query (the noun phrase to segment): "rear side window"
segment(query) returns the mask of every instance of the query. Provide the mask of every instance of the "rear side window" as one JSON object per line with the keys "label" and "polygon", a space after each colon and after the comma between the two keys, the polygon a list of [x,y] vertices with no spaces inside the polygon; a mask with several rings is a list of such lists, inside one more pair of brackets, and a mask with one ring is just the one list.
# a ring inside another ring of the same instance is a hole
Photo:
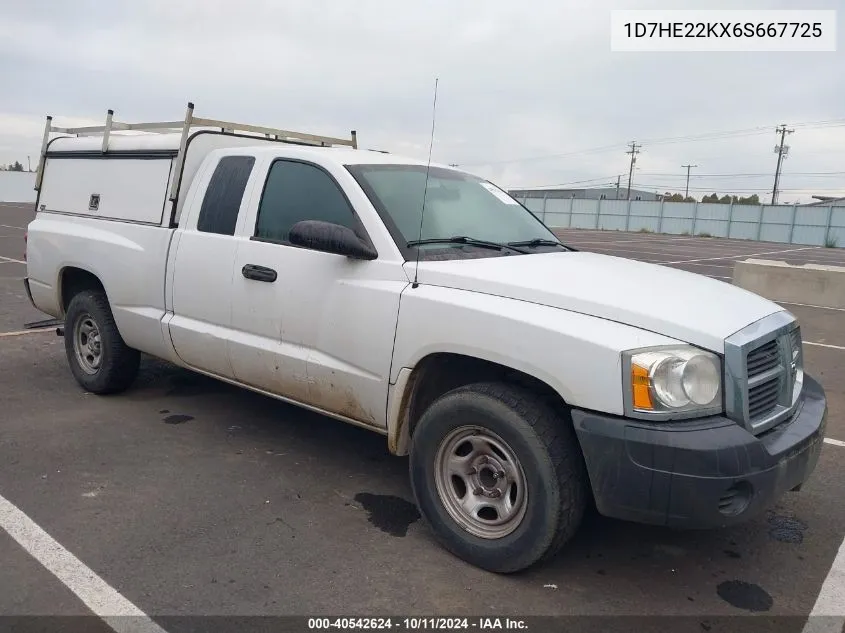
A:
{"label": "rear side window", "polygon": [[251,173],[255,160],[253,156],[229,156],[221,159],[216,167],[208,186],[201,208],[197,227],[198,231],[234,236],[239,210],[247,182]]}
{"label": "rear side window", "polygon": [[309,164],[283,160],[278,160],[271,166],[259,208],[255,236],[259,238],[283,242],[287,242],[290,229],[297,222],[305,220],[317,220],[339,224],[355,230],[355,218],[352,210],[340,188],[330,176],[319,168]]}

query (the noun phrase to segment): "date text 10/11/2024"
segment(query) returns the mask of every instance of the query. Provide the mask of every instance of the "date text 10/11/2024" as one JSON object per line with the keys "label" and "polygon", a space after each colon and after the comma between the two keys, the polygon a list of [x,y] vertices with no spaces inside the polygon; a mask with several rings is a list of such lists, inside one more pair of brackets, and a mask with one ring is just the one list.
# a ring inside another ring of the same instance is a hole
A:
{"label": "date text 10/11/2024", "polygon": [[474,618],[458,617],[454,618],[434,617],[367,618],[322,618],[308,618],[307,630],[330,630],[334,629],[347,630],[471,630],[482,631],[509,630],[527,630],[527,625],[524,620],[517,618],[495,617],[480,617]]}

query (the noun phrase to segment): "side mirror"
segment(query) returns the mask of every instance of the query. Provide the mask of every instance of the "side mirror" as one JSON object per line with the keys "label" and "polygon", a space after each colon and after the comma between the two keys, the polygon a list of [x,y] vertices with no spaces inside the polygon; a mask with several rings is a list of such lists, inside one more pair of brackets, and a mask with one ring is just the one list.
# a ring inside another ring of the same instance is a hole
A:
{"label": "side mirror", "polygon": [[289,233],[289,240],[291,244],[316,250],[345,256],[356,259],[371,260],[376,259],[377,254],[373,248],[363,242],[350,228],[337,224],[313,220],[306,220],[295,223]]}

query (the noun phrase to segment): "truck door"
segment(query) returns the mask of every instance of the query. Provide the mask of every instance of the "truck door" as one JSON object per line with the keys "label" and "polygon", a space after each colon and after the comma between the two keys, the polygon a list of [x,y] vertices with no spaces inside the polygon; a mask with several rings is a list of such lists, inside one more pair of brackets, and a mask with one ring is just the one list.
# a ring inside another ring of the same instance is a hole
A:
{"label": "truck door", "polygon": [[237,245],[236,231],[242,208],[248,204],[250,185],[255,159],[252,155],[223,156],[217,164],[200,176],[195,200],[187,201],[173,265],[172,292],[173,316],[169,323],[169,331],[177,356],[190,367],[231,379],[234,371],[229,361],[227,340],[231,337],[232,281]]}
{"label": "truck door", "polygon": [[376,427],[384,427],[391,358],[401,290],[409,283],[401,267],[394,262],[359,260],[291,245],[287,238],[291,226],[302,220],[320,220],[346,225],[366,240],[368,233],[337,181],[326,169],[307,161],[277,158],[269,166],[263,190],[256,186],[253,198],[261,198],[251,207],[237,251],[232,286],[233,339],[230,343],[230,355],[235,376],[240,381],[284,397]]}

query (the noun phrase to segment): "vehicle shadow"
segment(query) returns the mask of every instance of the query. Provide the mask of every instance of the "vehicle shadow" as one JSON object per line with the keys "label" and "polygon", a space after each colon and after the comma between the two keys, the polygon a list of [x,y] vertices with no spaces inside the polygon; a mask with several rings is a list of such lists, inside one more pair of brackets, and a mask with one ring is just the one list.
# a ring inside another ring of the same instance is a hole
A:
{"label": "vehicle shadow", "polygon": [[[497,579],[505,587],[533,587],[546,594],[539,606],[554,598],[548,592],[577,589],[586,594],[605,591],[608,582],[642,593],[644,602],[654,582],[666,587],[666,598],[677,614],[721,604],[730,609],[717,595],[718,588],[750,576],[747,570],[758,570],[761,576],[777,561],[792,561],[799,566],[806,523],[799,515],[810,503],[795,505],[789,497],[762,516],[733,528],[701,531],[679,530],[612,520],[589,510],[580,529],[557,557],[522,572]],[[392,511],[406,512],[413,499],[409,483],[407,458],[390,456],[384,436],[158,361],[145,358],[138,382],[125,396],[137,401],[152,399],[172,411],[190,413],[213,408],[215,415],[206,420],[213,432],[225,434],[236,426],[239,439],[275,451],[293,450],[301,461],[323,462],[338,479],[356,478],[366,484],[367,494],[392,498],[407,504]],[[411,516],[409,534],[434,550],[446,565],[471,578],[484,578],[486,574],[443,553],[426,524]],[[824,548],[835,548],[836,534],[825,539]],[[286,468],[280,460],[273,468]],[[361,498],[346,501],[360,505]]]}

